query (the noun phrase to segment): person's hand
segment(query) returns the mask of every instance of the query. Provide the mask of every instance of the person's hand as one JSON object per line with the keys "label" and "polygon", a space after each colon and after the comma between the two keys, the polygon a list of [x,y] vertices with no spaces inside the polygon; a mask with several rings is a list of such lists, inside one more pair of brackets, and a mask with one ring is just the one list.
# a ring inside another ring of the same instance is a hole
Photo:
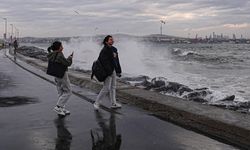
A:
{"label": "person's hand", "polygon": [[121,74],[120,73],[115,74],[118,75],[116,76],[120,78],[121,76]]}
{"label": "person's hand", "polygon": [[73,51],[69,57],[72,58],[73,58],[74,53]]}
{"label": "person's hand", "polygon": [[113,53],[113,57],[116,58],[117,56],[117,54],[115,53]]}

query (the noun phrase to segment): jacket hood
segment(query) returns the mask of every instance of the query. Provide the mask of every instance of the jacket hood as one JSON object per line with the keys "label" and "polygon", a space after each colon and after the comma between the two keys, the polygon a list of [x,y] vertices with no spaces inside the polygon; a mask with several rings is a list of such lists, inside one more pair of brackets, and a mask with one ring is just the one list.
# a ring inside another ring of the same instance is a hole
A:
{"label": "jacket hood", "polygon": [[59,52],[54,51],[50,53],[47,55],[48,60],[49,59],[50,60],[54,60],[56,56],[56,54]]}

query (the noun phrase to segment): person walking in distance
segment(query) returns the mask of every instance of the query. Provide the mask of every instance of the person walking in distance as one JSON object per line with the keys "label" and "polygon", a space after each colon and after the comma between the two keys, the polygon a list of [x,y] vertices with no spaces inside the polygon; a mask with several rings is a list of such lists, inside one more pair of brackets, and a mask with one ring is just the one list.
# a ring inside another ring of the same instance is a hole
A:
{"label": "person walking in distance", "polygon": [[[63,77],[61,78],[55,77],[55,81],[58,93],[58,101],[55,107],[54,106],[54,110],[57,114],[65,116],[70,114],[70,111],[66,110],[65,107],[67,102],[72,94],[70,85],[70,81],[69,79],[67,69]],[[63,47],[61,42],[57,41],[55,41],[50,47],[52,51],[48,54],[48,59],[55,62],[59,63],[67,67],[71,66],[72,63],[73,53],[66,59],[62,51],[63,51]]]}
{"label": "person walking in distance", "polygon": [[14,49],[14,53],[16,56],[16,52],[18,47],[18,43],[16,39],[15,39],[13,43]]}
{"label": "person walking in distance", "polygon": [[113,45],[114,41],[112,36],[109,35],[104,38],[103,43],[104,46],[101,51],[99,55],[98,59],[102,64],[103,67],[107,74],[108,75],[104,81],[103,87],[98,95],[96,100],[94,104],[94,109],[97,110],[99,109],[100,103],[104,96],[109,93],[109,98],[111,102],[111,108],[121,108],[121,104],[117,103],[116,98],[116,76],[121,77],[121,67],[119,61],[118,53],[116,48]]}

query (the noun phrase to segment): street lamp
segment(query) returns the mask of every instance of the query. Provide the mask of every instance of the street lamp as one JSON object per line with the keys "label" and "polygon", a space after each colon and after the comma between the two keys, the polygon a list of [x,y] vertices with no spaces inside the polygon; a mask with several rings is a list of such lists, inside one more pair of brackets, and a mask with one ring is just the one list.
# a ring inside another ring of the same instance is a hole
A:
{"label": "street lamp", "polygon": [[7,37],[7,18],[3,18],[5,21],[5,29],[4,38],[6,41]]}
{"label": "street lamp", "polygon": [[19,39],[19,33],[20,35],[19,29],[17,29],[17,39]]}
{"label": "street lamp", "polygon": [[14,27],[15,29],[14,35],[16,36],[14,36],[16,40],[17,38],[17,34],[18,30],[17,27]]}
{"label": "street lamp", "polygon": [[11,35],[10,40],[12,44],[13,34],[13,24],[10,24],[11,28]]}
{"label": "street lamp", "polygon": [[160,20],[161,25],[160,28],[160,33],[162,36],[162,24],[165,24],[166,22],[162,20]]}

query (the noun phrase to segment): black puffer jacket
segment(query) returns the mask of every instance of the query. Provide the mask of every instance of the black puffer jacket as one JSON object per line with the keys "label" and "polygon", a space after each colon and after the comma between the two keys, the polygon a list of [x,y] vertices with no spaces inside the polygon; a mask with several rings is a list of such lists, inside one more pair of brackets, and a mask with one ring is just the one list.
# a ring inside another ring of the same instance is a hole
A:
{"label": "black puffer jacket", "polygon": [[116,53],[117,57],[115,58],[114,59],[114,64],[115,70],[117,74],[121,74],[122,71],[121,68],[118,55],[118,52],[116,48],[112,46],[113,53]]}
{"label": "black puffer jacket", "polygon": [[[121,69],[118,56],[117,50],[116,48],[112,46],[110,47],[106,45],[105,45],[101,51],[99,55],[98,59],[102,64],[108,76],[109,76],[114,72],[112,71],[116,70],[116,73],[121,73]],[[117,53],[117,57],[115,60],[113,53]]]}

